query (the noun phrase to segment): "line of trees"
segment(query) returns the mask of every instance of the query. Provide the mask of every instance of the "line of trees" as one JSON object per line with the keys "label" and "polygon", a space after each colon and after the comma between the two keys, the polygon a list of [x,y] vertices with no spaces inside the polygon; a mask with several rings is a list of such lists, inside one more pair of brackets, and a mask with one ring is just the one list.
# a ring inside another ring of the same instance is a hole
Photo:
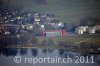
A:
{"label": "line of trees", "polygon": [[80,26],[91,26],[100,25],[100,16],[87,16],[83,18],[81,18],[79,22],[76,22],[72,24],[67,25],[69,24],[65,23],[65,27],[64,28],[68,30],[66,31],[73,32],[74,32],[77,27]]}
{"label": "line of trees", "polygon": [[1,35],[0,38],[0,46],[7,47],[5,46],[18,45],[24,45],[33,44],[37,44],[38,40],[37,39],[34,35],[30,34],[27,34],[23,35],[19,35],[19,37],[18,37],[15,35]]}
{"label": "line of trees", "polygon": [[100,25],[100,17],[98,16],[86,16],[86,17],[81,19],[80,21],[80,25],[83,26],[88,26],[86,25],[91,26]]}

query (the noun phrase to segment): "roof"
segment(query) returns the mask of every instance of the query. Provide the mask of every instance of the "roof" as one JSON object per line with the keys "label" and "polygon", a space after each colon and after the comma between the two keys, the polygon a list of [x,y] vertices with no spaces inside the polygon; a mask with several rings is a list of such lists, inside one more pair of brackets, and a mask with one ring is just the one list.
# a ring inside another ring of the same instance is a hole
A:
{"label": "roof", "polygon": [[44,30],[44,32],[61,32],[65,30],[63,30]]}

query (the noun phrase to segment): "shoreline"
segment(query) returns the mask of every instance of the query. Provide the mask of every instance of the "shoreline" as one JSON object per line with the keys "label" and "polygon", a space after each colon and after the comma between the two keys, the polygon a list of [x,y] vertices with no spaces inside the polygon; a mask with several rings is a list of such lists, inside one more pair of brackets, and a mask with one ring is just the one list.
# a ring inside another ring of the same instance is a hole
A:
{"label": "shoreline", "polygon": [[99,54],[100,56],[100,51],[95,51],[89,52],[91,51],[85,51],[80,48],[71,48],[69,49],[64,47],[56,46],[32,46],[34,45],[26,46],[28,45],[24,46],[16,46],[18,45],[14,46],[4,47],[1,49],[8,48],[6,49],[12,48],[17,49],[21,48],[22,49],[27,48],[28,50],[28,48],[41,49],[63,49],[67,51],[76,52],[82,53],[95,54]]}
{"label": "shoreline", "polygon": [[[45,48],[49,49],[47,48],[52,49],[65,49],[69,51],[81,52],[82,54],[82,52],[85,53],[100,54],[100,50],[97,50],[99,47],[100,49],[100,39],[99,35],[75,35],[73,36],[59,37],[36,37],[37,41],[38,40],[36,44],[32,43],[34,44],[29,43],[25,43],[24,45],[24,43],[16,44],[11,44],[7,43],[9,44],[5,47],[6,46],[1,46],[4,44],[0,44],[0,48],[42,48],[45,49]],[[0,38],[7,38],[5,39],[9,38],[8,39],[11,37],[12,40],[13,38],[14,37],[15,39],[15,36],[4,36],[0,36]],[[95,47],[93,48],[87,47],[92,45],[92,47]],[[35,37],[31,38],[31,39],[35,40],[33,38]],[[51,39],[51,43],[50,41]],[[82,43],[82,47],[81,45]],[[96,47],[96,50],[95,49]]]}

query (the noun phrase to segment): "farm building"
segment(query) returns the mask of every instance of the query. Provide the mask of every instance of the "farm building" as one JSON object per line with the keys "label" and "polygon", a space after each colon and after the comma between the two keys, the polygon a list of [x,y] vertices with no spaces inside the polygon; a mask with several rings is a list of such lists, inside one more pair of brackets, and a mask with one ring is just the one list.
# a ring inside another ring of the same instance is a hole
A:
{"label": "farm building", "polygon": [[89,26],[91,27],[85,26],[80,26],[75,29],[76,34],[84,34],[86,32],[89,34],[95,34],[97,31],[100,32],[100,26],[98,25],[94,26]]}
{"label": "farm building", "polygon": [[75,32],[78,34],[84,34],[85,31],[86,33],[88,26],[80,26],[76,28]]}
{"label": "farm building", "polygon": [[89,27],[87,30],[89,34],[94,34],[96,30],[96,28],[94,27]]}
{"label": "farm building", "polygon": [[48,37],[53,37],[62,36],[66,36],[67,34],[68,33],[64,30],[44,30],[43,32],[43,36]]}

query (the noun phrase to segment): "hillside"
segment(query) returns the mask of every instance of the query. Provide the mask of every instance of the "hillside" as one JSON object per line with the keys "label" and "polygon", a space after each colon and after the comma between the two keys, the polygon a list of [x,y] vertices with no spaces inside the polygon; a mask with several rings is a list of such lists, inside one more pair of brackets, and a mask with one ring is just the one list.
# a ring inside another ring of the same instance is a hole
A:
{"label": "hillside", "polygon": [[[51,13],[56,14],[60,19],[61,17],[62,22],[66,22],[70,24],[73,23],[79,22],[81,18],[85,17],[86,16],[98,16],[100,15],[99,11],[100,13],[100,1],[98,0],[9,0],[9,5],[12,6],[12,5],[15,6],[13,5],[17,6],[16,5],[20,7],[25,7],[23,8],[28,9],[32,11],[36,11],[46,13]],[[6,5],[7,4],[7,0],[4,0],[4,4]]]}

